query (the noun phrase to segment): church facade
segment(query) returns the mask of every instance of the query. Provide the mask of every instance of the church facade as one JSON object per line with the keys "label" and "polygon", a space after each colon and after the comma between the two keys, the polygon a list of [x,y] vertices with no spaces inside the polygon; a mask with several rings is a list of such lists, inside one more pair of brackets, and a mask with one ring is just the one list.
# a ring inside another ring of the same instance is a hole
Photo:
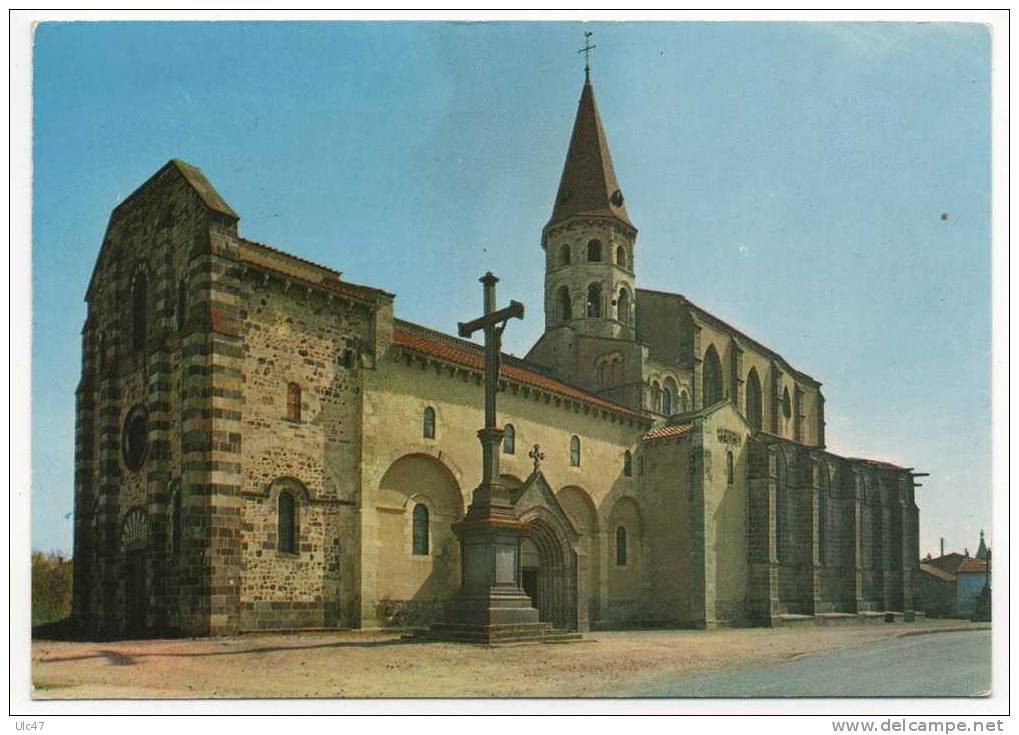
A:
{"label": "church facade", "polygon": [[[113,211],[88,288],[81,378],[77,391],[73,615],[96,636],[168,631],[199,635],[270,629],[419,627],[440,619],[461,578],[461,550],[451,525],[462,517],[482,474],[476,431],[484,424],[481,346],[394,317],[394,294],[343,280],[341,273],[240,236],[237,215],[196,167],[171,160]],[[834,454],[826,448],[822,385],[770,349],[678,294],[643,290],[636,285],[637,230],[628,216],[589,79],[582,92],[552,216],[540,234],[545,263],[545,332],[524,359],[504,356],[500,376],[501,474],[527,532],[520,549],[520,581],[544,621],[565,630],[650,625],[709,627],[910,611],[919,606],[918,514],[911,469]]]}

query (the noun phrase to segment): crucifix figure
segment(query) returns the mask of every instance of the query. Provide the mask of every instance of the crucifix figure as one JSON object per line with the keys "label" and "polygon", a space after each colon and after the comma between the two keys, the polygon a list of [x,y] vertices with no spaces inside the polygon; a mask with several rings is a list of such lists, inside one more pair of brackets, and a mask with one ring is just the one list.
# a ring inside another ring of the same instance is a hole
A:
{"label": "crucifix figure", "polygon": [[524,305],[511,299],[509,307],[495,310],[495,285],[499,279],[489,271],[480,280],[484,287],[484,315],[469,322],[458,322],[458,335],[466,339],[480,329],[484,334],[485,424],[479,435],[483,450],[483,476],[482,483],[478,490],[491,490],[493,484],[498,482],[499,473],[498,462],[499,454],[497,450],[503,434],[497,422],[496,402],[500,370],[501,336],[508,321],[513,318],[522,319],[524,315]]}

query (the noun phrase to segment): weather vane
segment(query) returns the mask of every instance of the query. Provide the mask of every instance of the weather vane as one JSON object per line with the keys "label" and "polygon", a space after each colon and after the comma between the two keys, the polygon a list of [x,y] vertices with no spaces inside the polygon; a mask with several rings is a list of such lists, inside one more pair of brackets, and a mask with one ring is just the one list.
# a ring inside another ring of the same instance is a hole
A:
{"label": "weather vane", "polygon": [[585,39],[585,46],[576,52],[585,54],[585,78],[589,83],[590,79],[590,67],[589,63],[591,50],[595,49],[597,46],[590,43],[590,38],[594,33],[590,31],[584,31]]}

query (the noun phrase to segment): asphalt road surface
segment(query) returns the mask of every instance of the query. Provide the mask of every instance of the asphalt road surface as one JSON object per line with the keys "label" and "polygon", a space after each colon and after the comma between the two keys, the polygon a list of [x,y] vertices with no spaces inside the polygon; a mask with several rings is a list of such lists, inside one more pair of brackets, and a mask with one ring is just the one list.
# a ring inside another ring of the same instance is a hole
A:
{"label": "asphalt road surface", "polygon": [[922,697],[977,696],[989,693],[991,686],[991,630],[976,630],[917,635],[858,645],[838,650],[804,656],[783,662],[706,676],[687,676],[656,682],[631,693],[637,696],[668,697]]}

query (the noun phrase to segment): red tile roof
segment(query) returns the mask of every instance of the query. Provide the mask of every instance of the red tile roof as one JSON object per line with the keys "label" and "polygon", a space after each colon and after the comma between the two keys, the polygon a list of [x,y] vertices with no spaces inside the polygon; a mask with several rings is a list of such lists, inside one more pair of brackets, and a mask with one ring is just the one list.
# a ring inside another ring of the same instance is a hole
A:
{"label": "red tile roof", "polygon": [[[482,348],[475,344],[440,333],[406,322],[398,321],[394,327],[393,337],[394,343],[405,349],[479,371],[484,369]],[[638,421],[647,421],[646,417],[596,395],[554,379],[524,365],[524,361],[510,355],[503,355],[500,373],[501,378],[523,385],[530,386]]]}
{"label": "red tile roof", "polygon": [[679,424],[677,425],[668,425],[657,427],[646,433],[643,437],[644,440],[653,440],[680,437],[690,432],[693,428],[693,424]]}
{"label": "red tile roof", "polygon": [[920,566],[921,571],[944,581],[953,583],[957,580],[955,576],[937,567],[925,563],[921,563]]}
{"label": "red tile roof", "polygon": [[963,560],[956,569],[956,574],[967,573],[987,573],[987,566],[985,561],[974,557],[963,558]]}

